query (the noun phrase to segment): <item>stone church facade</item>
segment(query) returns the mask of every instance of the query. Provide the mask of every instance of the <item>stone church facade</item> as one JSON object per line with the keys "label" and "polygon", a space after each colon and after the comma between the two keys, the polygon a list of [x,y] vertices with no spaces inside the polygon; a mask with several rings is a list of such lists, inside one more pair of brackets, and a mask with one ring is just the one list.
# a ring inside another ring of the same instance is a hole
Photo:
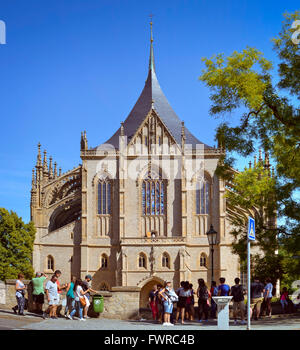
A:
{"label": "stone church facade", "polygon": [[206,233],[212,224],[218,235],[218,243],[214,248],[214,280],[224,276],[230,285],[236,276],[240,276],[238,256],[231,253],[230,219],[226,208],[225,183],[215,173],[218,161],[224,150],[206,145],[197,139],[177,116],[168,102],[159,85],[155,71],[152,34],[151,35],[150,56],[147,80],[140,97],[124,122],[111,138],[97,147],[88,147],[86,131],[81,135],[80,154],[83,164],[62,174],[52,159],[47,160],[47,152],[42,156],[39,143],[37,160],[32,176],[31,205],[31,218],[35,224],[37,231],[34,244],[33,263],[35,271],[42,271],[49,274],[56,269],[61,270],[67,281],[71,274],[83,278],[87,274],[93,275],[93,289],[113,291],[116,287],[140,290],[140,308],[146,305],[148,293],[153,284],[171,281],[176,288],[182,280],[189,280],[196,287],[198,278],[203,278],[210,286],[212,270],[211,252]]}

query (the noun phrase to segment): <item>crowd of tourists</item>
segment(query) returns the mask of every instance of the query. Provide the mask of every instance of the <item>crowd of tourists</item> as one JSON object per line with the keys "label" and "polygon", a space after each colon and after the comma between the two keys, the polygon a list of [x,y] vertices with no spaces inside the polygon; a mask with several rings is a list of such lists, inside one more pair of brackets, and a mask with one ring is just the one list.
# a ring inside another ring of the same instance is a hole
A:
{"label": "crowd of tourists", "polygon": [[[234,324],[238,324],[238,316],[240,316],[240,324],[245,324],[246,296],[246,290],[240,282],[240,278],[235,278],[234,283],[231,287],[227,284],[225,278],[220,278],[218,284],[213,280],[209,289],[203,279],[198,279],[198,286],[196,290],[189,281],[182,281],[179,288],[174,290],[171,282],[165,282],[164,286],[160,285],[154,285],[152,290],[149,295],[149,306],[152,312],[153,319],[165,326],[172,326],[178,322],[180,317],[182,325],[187,320],[195,320],[195,297],[198,302],[197,314],[199,323],[204,323],[208,322],[209,314],[212,319],[217,318],[217,306],[213,298],[219,296],[232,296],[232,304]],[[251,284],[250,315],[251,319],[257,320],[261,314],[261,305],[265,306],[267,317],[271,317],[271,302],[273,295],[273,286],[270,277],[266,279],[265,284],[261,283],[256,276]],[[287,288],[283,288],[280,299],[283,311],[284,312],[288,302],[288,293]],[[176,313],[173,313],[174,304],[177,304]]]}
{"label": "crowd of tourists", "polygon": [[[63,285],[60,284],[59,279],[61,275],[61,270],[56,270],[50,279],[43,273],[37,272],[35,278],[32,279],[32,295],[35,311],[44,318],[57,319],[58,307],[62,305],[61,294],[64,289],[66,294],[64,317],[73,320],[76,313],[78,315],[80,321],[84,321],[88,318],[88,311],[90,304],[91,292],[97,293],[91,287],[92,275],[87,275],[84,281],[72,275],[70,282]],[[14,312],[24,316],[24,312],[26,301],[25,295],[26,287],[23,281],[24,279],[24,274],[19,274],[15,285],[16,293],[17,305],[12,308]],[[46,296],[48,303],[47,309],[43,311],[43,307],[45,300],[45,296]]]}
{"label": "crowd of tourists", "polygon": [[[155,285],[149,295],[149,306],[151,309],[153,319],[161,323],[165,326],[171,326],[177,323],[180,319],[182,324],[187,320],[194,321],[197,315],[199,323],[204,323],[208,322],[209,313],[211,318],[215,319],[217,314],[217,306],[213,298],[217,296],[232,296],[234,324],[238,324],[238,316],[240,316],[241,324],[245,324],[245,313],[246,305],[245,300],[246,290],[240,282],[240,278],[235,278],[234,283],[231,287],[226,283],[225,278],[220,278],[218,286],[214,280],[209,289],[204,280],[200,278],[196,289],[189,281],[182,281],[179,288],[174,290],[171,282],[165,282],[164,286],[160,285]],[[88,318],[88,310],[91,303],[91,293],[97,293],[91,286],[92,275],[87,275],[83,281],[73,275],[69,283],[61,285],[59,281],[62,271],[56,270],[50,279],[43,273],[37,272],[35,278],[32,279],[32,294],[35,311],[45,318],[56,319],[63,303],[61,299],[61,294],[64,289],[66,294],[64,316],[68,319],[73,320],[75,315],[79,316],[79,320],[84,321]],[[251,290],[250,303],[251,307],[250,314],[251,319],[257,320],[260,317],[262,305],[265,308],[267,317],[271,317],[271,302],[273,295],[273,285],[270,278],[266,279],[265,284],[261,283],[256,276],[251,284]],[[23,315],[26,308],[26,303],[25,292],[27,288],[24,282],[24,275],[20,273],[15,285],[16,293],[17,305],[12,308],[14,312]],[[280,298],[283,313],[286,311],[290,301],[289,298],[287,288],[283,288]],[[43,310],[46,295],[48,306],[46,310]],[[197,297],[198,307],[195,309],[195,300]],[[176,303],[176,313],[172,311]]]}

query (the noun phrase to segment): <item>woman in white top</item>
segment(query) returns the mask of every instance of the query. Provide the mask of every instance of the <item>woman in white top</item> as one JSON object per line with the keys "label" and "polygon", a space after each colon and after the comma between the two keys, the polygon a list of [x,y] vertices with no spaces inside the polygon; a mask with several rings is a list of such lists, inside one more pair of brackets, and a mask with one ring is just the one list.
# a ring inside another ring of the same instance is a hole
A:
{"label": "woman in white top", "polygon": [[25,316],[24,312],[25,302],[25,293],[26,287],[24,283],[23,284],[24,276],[22,273],[18,274],[18,279],[15,286],[17,303],[19,303],[14,307],[12,308],[15,314],[16,312],[17,314],[17,309],[19,315]]}
{"label": "woman in white top", "polygon": [[80,321],[85,321],[85,319],[83,317],[83,311],[84,305],[83,307],[82,302],[87,303],[86,299],[85,294],[89,292],[91,290],[87,289],[86,291],[83,291],[82,285],[82,281],[81,279],[77,279],[74,285],[75,306],[67,318],[72,319],[76,312],[77,309],[79,312]]}

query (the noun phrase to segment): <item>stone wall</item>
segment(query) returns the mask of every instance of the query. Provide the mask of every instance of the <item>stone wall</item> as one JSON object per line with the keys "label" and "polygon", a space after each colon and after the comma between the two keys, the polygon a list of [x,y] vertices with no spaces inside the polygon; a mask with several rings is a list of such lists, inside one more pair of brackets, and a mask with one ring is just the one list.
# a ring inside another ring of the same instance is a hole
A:
{"label": "stone wall", "polygon": [[[139,308],[140,288],[136,287],[113,287],[111,291],[101,291],[101,294],[104,298],[104,312],[101,314],[94,313],[91,306],[89,310],[89,315],[92,317],[102,317],[116,319],[137,319],[139,316]],[[8,279],[10,280],[0,281],[0,308],[10,309],[17,304],[15,294],[15,286],[16,280],[12,279]],[[34,311],[34,306],[32,300],[32,292],[31,281],[25,280],[24,283],[27,287],[27,292],[25,296],[28,300],[28,311]],[[44,311],[48,306],[47,298],[45,298]],[[61,292],[61,302],[65,297],[65,292]],[[64,307],[58,309],[61,314],[64,314]]]}

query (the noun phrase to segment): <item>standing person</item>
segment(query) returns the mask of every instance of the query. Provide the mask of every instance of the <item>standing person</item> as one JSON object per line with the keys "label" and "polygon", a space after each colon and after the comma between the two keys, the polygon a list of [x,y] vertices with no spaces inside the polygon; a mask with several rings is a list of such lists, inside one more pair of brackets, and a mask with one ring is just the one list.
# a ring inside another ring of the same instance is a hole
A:
{"label": "standing person", "polygon": [[194,307],[194,297],[195,293],[193,288],[193,284],[189,284],[190,293],[191,295],[187,298],[186,305],[186,318],[190,319],[192,322],[194,319],[195,312]]}
{"label": "standing person", "polygon": [[67,294],[66,295],[66,300],[67,298],[66,305],[64,315],[67,319],[68,310],[70,313],[75,307],[75,301],[74,290],[74,286],[76,281],[76,277],[72,275],[71,282],[69,282],[66,290]]}
{"label": "standing person", "polygon": [[18,276],[18,280],[16,281],[15,288],[16,292],[15,297],[16,295],[17,304],[16,306],[12,308],[15,314],[17,313],[17,309],[18,310],[18,314],[22,316],[25,316],[24,312],[25,302],[25,295],[26,287],[24,283],[23,284],[24,276],[22,273],[19,273]]}
{"label": "standing person", "polygon": [[271,317],[271,314],[272,310],[271,305],[273,286],[270,278],[267,278],[266,281],[266,285],[264,288],[264,298],[266,305],[266,315],[267,317]]}
{"label": "standing person", "polygon": [[241,318],[241,324],[245,324],[244,316],[245,312],[244,293],[244,289],[242,285],[240,284],[240,280],[239,278],[235,278],[235,285],[231,287],[230,294],[233,298],[233,311],[234,323],[236,326],[237,322],[237,315],[238,309],[240,310]]}
{"label": "standing person", "polygon": [[198,287],[197,291],[198,303],[198,315],[200,324],[203,320],[202,319],[203,314],[204,314],[205,320],[206,323],[208,320],[208,312],[209,306],[208,302],[210,295],[209,291],[203,279],[201,278],[202,279],[198,279]]}
{"label": "standing person", "polygon": [[55,275],[53,275],[50,280],[46,283],[46,287],[45,288],[50,310],[50,318],[53,319],[57,319],[56,314],[56,310],[59,303],[59,298],[57,280],[57,276]]}
{"label": "standing person", "polygon": [[84,292],[86,292],[85,296],[86,302],[86,306],[85,304],[83,315],[84,313],[84,318],[88,319],[89,318],[88,315],[87,315],[90,304],[90,296],[91,298],[90,292],[97,293],[97,291],[93,290],[91,287],[92,276],[91,275],[87,275],[86,274],[85,279],[82,283],[82,288]]}
{"label": "standing person", "polygon": [[33,293],[32,291],[33,297],[33,301],[35,305],[35,309],[38,314],[43,314],[44,294],[45,294],[44,289],[44,283],[47,278],[47,277],[44,273],[36,272],[36,277],[32,279],[33,289]]}
{"label": "standing person", "polygon": [[89,290],[84,291],[82,287],[83,283],[81,279],[76,279],[76,281],[74,285],[75,305],[74,309],[71,312],[68,317],[70,319],[72,319],[76,312],[76,310],[78,310],[80,319],[80,321],[86,321],[85,317],[84,319],[83,316],[83,308],[84,308],[83,304],[87,303],[86,302],[85,294],[87,294]]}
{"label": "standing person", "polygon": [[173,326],[173,325],[170,321],[170,315],[172,314],[173,310],[173,303],[172,299],[175,300],[174,298],[174,294],[176,295],[171,285],[171,282],[166,282],[164,287],[159,293],[162,298],[163,302],[164,310],[164,321],[163,326]]}
{"label": "standing person", "polygon": [[222,278],[222,277],[218,280],[220,281],[220,285],[218,287],[218,296],[229,296],[230,288],[231,287],[227,284],[225,284],[225,278]]}
{"label": "standing person", "polygon": [[288,291],[286,287],[284,287],[281,293],[280,300],[280,301],[282,308],[282,313],[284,314],[288,307],[288,302],[289,298]]}
{"label": "standing person", "polygon": [[250,292],[251,293],[250,298],[251,303],[250,304],[250,316],[252,320],[253,316],[256,321],[259,318],[260,314],[261,306],[263,299],[264,285],[260,282],[258,277],[254,277],[254,281],[251,285]]}
{"label": "standing person", "polygon": [[152,314],[153,320],[157,320],[158,314],[158,298],[157,293],[158,295],[158,289],[157,285],[154,285],[153,288],[149,294],[149,305],[152,312]]}
{"label": "standing person", "polygon": [[[67,284],[61,286],[59,280],[59,279],[61,275],[62,274],[60,270],[56,270],[54,273],[54,276],[56,276],[57,292],[57,296],[58,300],[57,302],[56,309],[57,311],[60,301],[60,294],[62,293],[62,289],[65,289],[67,286]],[[50,315],[50,305],[44,313],[43,314],[44,319],[49,312]]]}
{"label": "standing person", "polygon": [[163,323],[164,317],[164,312],[163,301],[161,295],[159,294],[160,292],[163,288],[163,286],[159,284],[160,285],[157,285],[158,290],[157,295],[158,311],[158,321],[159,323]]}
{"label": "standing person", "polygon": [[176,318],[175,323],[177,323],[179,318],[179,314],[181,313],[181,323],[184,324],[185,312],[185,310],[187,306],[186,301],[187,303],[187,298],[191,296],[191,292],[189,286],[189,282],[185,281],[181,289],[179,287],[178,294],[179,299],[177,305]]}
{"label": "standing person", "polygon": [[218,289],[216,281],[212,281],[211,286],[210,292],[211,294],[211,318],[215,319],[216,317],[217,304],[216,303],[213,299],[212,297],[214,296],[218,296]]}

